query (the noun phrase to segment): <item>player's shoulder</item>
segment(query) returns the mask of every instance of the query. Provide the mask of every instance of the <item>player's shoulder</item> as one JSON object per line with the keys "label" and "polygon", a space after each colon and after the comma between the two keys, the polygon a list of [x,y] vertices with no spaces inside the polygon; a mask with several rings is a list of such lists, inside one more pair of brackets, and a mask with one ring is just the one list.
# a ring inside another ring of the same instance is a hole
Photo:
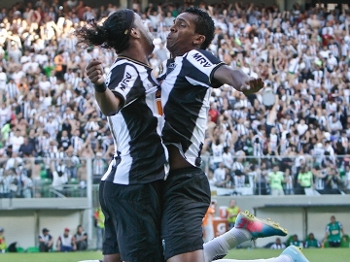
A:
{"label": "player's shoulder", "polygon": [[204,55],[208,54],[211,55],[209,54],[213,55],[213,53],[203,49],[193,49],[189,51],[188,54],[200,53]]}
{"label": "player's shoulder", "polygon": [[118,71],[122,68],[127,68],[125,67],[132,68],[136,69],[137,64],[134,61],[125,59],[117,59],[113,64],[110,69],[110,71],[113,71],[118,70]]}
{"label": "player's shoulder", "polygon": [[189,66],[189,70],[193,68],[195,68],[200,71],[209,74],[213,71],[212,70],[222,63],[221,61],[210,52],[203,50],[192,50],[190,51],[184,55],[183,59],[184,59],[183,63],[184,67]]}
{"label": "player's shoulder", "polygon": [[193,58],[194,60],[202,63],[203,65],[205,61],[208,62],[215,63],[219,62],[219,60],[212,52],[200,49],[193,49],[187,53],[186,58],[189,59]]}
{"label": "player's shoulder", "polygon": [[139,71],[138,69],[133,62],[125,60],[117,60],[113,65],[107,75],[105,83],[108,86],[112,83],[116,84],[118,82],[124,81],[125,83],[130,81],[131,79],[135,78],[139,75]]}

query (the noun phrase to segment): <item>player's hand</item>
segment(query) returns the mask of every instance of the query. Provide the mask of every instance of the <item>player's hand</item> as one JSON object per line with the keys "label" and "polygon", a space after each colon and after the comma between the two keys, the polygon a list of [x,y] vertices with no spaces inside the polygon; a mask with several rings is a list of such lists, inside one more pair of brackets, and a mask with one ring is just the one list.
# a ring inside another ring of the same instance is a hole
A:
{"label": "player's hand", "polygon": [[247,81],[241,86],[239,91],[243,92],[246,96],[248,96],[255,93],[259,91],[264,87],[264,83],[261,78],[256,78],[258,79],[252,78],[248,81]]}
{"label": "player's hand", "polygon": [[104,78],[103,74],[104,72],[101,61],[96,59],[92,59],[88,64],[86,68],[86,73],[92,83],[96,85],[99,85],[104,83]]}

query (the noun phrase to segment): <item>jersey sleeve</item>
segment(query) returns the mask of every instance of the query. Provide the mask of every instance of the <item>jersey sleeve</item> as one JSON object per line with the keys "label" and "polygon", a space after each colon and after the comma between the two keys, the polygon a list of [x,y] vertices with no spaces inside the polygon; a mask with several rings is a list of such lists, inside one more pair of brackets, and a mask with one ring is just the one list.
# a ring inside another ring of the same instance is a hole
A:
{"label": "jersey sleeve", "polygon": [[106,85],[116,96],[120,98],[121,102],[121,109],[130,101],[134,98],[139,97],[135,94],[135,90],[133,87],[138,79],[139,75],[135,67],[129,64],[125,63],[117,66],[112,69],[109,73],[106,79]]}
{"label": "jersey sleeve", "polygon": [[219,83],[215,83],[214,76],[213,78],[214,72],[221,66],[226,64],[221,61],[215,56],[210,52],[203,50],[191,50],[186,57],[189,67],[188,71],[188,76],[203,84],[208,86],[217,87]]}

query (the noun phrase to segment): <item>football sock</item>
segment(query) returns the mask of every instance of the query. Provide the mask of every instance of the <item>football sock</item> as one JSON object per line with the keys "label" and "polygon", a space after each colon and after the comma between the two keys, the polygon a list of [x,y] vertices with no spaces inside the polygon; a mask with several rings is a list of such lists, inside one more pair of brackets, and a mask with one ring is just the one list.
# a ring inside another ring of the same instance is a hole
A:
{"label": "football sock", "polygon": [[229,252],[229,250],[235,247],[240,244],[252,239],[251,233],[247,230],[233,227],[232,229],[222,235],[217,237],[203,245],[203,248],[206,262],[209,262],[215,259],[222,258]]}

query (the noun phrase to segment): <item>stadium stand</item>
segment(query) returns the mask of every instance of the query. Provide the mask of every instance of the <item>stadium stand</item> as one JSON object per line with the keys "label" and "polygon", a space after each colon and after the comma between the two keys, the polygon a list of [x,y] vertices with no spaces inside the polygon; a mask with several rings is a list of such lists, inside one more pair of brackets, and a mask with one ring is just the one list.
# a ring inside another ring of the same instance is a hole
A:
{"label": "stadium stand", "polygon": [[[232,178],[222,188],[212,188],[221,194],[270,194],[272,166],[277,165],[284,178],[282,182],[284,194],[338,194],[349,193],[350,187],[349,149],[350,123],[349,107],[350,87],[350,37],[349,33],[350,13],[347,5],[338,5],[332,10],[319,6],[301,7],[295,4],[292,10],[278,10],[277,6],[266,7],[262,5],[246,4],[217,4],[210,6],[201,4],[212,16],[218,29],[210,50],[232,67],[239,68],[252,76],[262,76],[267,87],[257,95],[246,97],[226,85],[212,92],[206,143],[203,148],[203,166],[214,186],[213,173],[220,162],[224,162],[228,175]],[[113,50],[109,50],[79,46],[73,34],[74,29],[92,19],[100,20],[116,10],[117,6],[110,5],[106,8],[92,8],[81,1],[72,1],[60,7],[59,1],[34,1],[27,4],[19,2],[10,8],[2,8],[0,15],[0,92],[2,99],[0,109],[0,198],[10,197],[83,196],[86,185],[86,168],[84,159],[102,155],[102,161],[92,167],[95,183],[106,168],[114,147],[106,119],[99,111],[93,97],[92,87],[84,73],[86,62],[98,56],[105,64],[106,74],[115,57]],[[160,70],[160,63],[169,55],[165,48],[166,38],[174,16],[189,4],[176,6],[169,4],[159,6],[151,5],[144,9],[135,3],[133,8],[140,13],[155,38],[155,50],[150,62],[156,77]],[[305,179],[311,174],[310,184]]]}

